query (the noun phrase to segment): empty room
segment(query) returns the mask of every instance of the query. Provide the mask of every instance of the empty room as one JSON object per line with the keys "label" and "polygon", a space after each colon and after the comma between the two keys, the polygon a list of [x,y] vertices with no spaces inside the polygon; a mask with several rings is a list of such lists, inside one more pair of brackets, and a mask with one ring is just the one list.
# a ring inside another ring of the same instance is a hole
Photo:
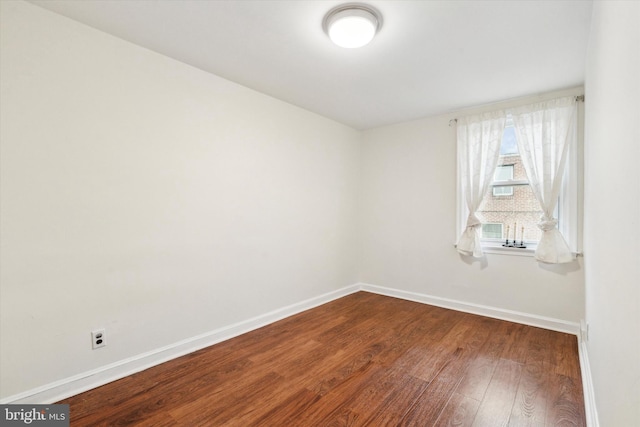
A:
{"label": "empty room", "polygon": [[640,427],[640,2],[631,0],[364,1],[179,0],[0,0],[0,424],[79,426],[551,426]]}

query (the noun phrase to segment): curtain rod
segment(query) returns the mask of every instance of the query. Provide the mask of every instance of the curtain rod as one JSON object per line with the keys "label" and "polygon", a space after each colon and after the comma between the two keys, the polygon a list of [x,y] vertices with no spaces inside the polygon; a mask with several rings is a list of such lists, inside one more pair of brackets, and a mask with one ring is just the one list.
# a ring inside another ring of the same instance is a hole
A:
{"label": "curtain rod", "polygon": [[[579,96],[575,96],[575,101],[578,102],[584,102],[585,100],[585,95],[577,95]],[[450,128],[453,124],[457,123],[458,119],[456,118],[454,118],[449,120],[449,126]]]}

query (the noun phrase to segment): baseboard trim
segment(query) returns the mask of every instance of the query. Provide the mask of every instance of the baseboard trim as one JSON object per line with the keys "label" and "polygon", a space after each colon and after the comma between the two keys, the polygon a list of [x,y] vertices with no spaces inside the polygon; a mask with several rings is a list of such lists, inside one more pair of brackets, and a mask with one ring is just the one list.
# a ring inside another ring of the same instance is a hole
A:
{"label": "baseboard trim", "polygon": [[582,378],[586,423],[587,427],[599,427],[599,423],[598,418],[595,401],[595,397],[590,365],[588,355],[588,348],[585,340],[581,337],[579,337],[578,349],[579,353],[579,358]]}
{"label": "baseboard trim", "polygon": [[510,310],[487,306],[434,296],[390,288],[364,283],[359,283],[360,289],[365,291],[431,305],[454,310],[528,325],[570,334],[579,335],[580,331],[580,324],[576,322],[572,322]]}
{"label": "baseboard trim", "polygon": [[0,400],[0,404],[50,404],[136,373],[176,358],[235,337],[288,317],[359,291],[360,287],[356,284],[269,312],[262,315],[193,337],[92,370],[29,390]]}

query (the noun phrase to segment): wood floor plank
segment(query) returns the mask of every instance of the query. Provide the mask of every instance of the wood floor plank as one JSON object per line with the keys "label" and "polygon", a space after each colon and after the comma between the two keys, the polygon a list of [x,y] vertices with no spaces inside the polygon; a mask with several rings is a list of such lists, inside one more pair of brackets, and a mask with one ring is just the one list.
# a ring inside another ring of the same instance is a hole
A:
{"label": "wood floor plank", "polygon": [[546,425],[552,426],[573,427],[582,427],[586,425],[585,418],[580,381],[563,375],[553,374],[549,389],[551,393],[547,408]]}
{"label": "wood floor plank", "polygon": [[527,356],[527,351],[528,335],[531,329],[529,326],[518,324],[509,329],[509,331],[506,335],[506,340],[504,349],[500,357],[506,359],[508,359],[520,363],[525,363]]}
{"label": "wood floor plank", "polygon": [[245,391],[240,395],[244,401],[238,409],[224,423],[225,426],[236,426],[241,427],[250,425],[257,419],[262,418],[269,413],[271,408],[278,407],[290,402],[292,398],[300,392],[295,382],[281,377],[276,377],[276,381],[266,384],[264,388],[257,391],[257,398],[250,398]]}
{"label": "wood floor plank", "polygon": [[412,375],[427,381],[431,381],[442,369],[445,365],[449,363],[454,355],[458,353],[459,345],[466,337],[470,337],[472,333],[470,324],[461,319],[450,330],[443,338],[442,340],[424,347],[413,346],[405,355],[400,362],[404,368]]}
{"label": "wood floor plank", "polygon": [[449,401],[438,419],[434,425],[434,427],[470,427],[474,421],[480,402],[476,400],[458,393],[453,393]]}
{"label": "wood floor plank", "polygon": [[311,427],[316,426],[488,426],[585,425],[582,389],[575,336],[569,335],[364,292],[358,292],[261,328],[62,401],[70,405],[71,427],[94,426],[261,426]]}
{"label": "wood floor plank", "polygon": [[[359,423],[374,425],[398,425],[405,414],[407,403],[417,401],[429,384],[428,382],[407,374],[406,369],[402,366],[395,365],[385,369],[381,369],[365,384],[357,392],[350,396],[346,396],[341,406],[347,407],[351,413],[364,415]],[[401,411],[396,411],[399,407]]]}
{"label": "wood floor plank", "polygon": [[[376,357],[376,362],[383,364],[385,366],[390,366],[397,363],[399,359],[410,359],[411,355],[405,354],[412,349],[422,354],[428,348],[437,348],[438,344],[462,318],[458,316],[453,316],[450,310],[446,310],[436,307],[431,307],[431,309],[421,310],[412,317],[394,328],[394,339],[389,344],[385,350]],[[413,362],[410,360],[405,360],[407,366],[411,366]]]}
{"label": "wood floor plank", "polygon": [[[157,378],[150,387],[141,392],[136,388],[135,393],[131,393],[127,388],[120,388],[121,380],[109,384],[94,391],[93,405],[81,399],[84,394],[71,398],[70,402],[81,401],[74,404],[73,416],[81,415],[75,424],[91,426],[107,422],[113,418],[113,409],[118,408],[118,419],[126,420],[129,425],[137,424],[150,417],[159,411],[164,411],[189,401],[195,396],[209,393],[221,384],[234,381],[242,375],[250,364],[248,360],[244,359],[234,360],[230,358],[223,363],[217,365],[215,370],[205,371],[201,374],[193,373],[177,379],[168,380],[162,377],[155,377],[155,367],[145,371],[150,379]],[[99,402],[99,396],[105,394],[109,395],[113,394],[127,397],[116,405],[107,405]],[[81,407],[79,411],[75,410],[77,406]],[[125,389],[126,393],[118,392]]]}
{"label": "wood floor plank", "polygon": [[[139,421],[134,424],[138,427],[175,427],[181,425],[167,412],[158,412],[151,416]],[[115,425],[108,421],[105,425],[112,427]]]}
{"label": "wood floor plank", "polygon": [[119,380],[105,387],[116,387],[127,390],[127,393],[105,393],[103,386],[80,394],[73,414],[77,417],[90,416],[94,417],[104,408],[133,406],[132,401],[138,398],[146,400],[153,397],[157,389],[159,395],[165,396],[173,390],[178,390],[179,394],[184,394],[185,389],[198,388],[198,381],[194,384],[193,375],[199,371],[211,375],[205,368],[214,364],[220,367],[219,371],[234,372],[245,368],[249,361],[237,358],[222,351],[221,347],[215,346],[208,349],[195,352],[177,359],[169,363],[162,364]]}
{"label": "wood floor plank", "polygon": [[442,350],[448,347],[449,357],[439,356],[440,360],[445,361],[435,376],[431,379],[425,391],[407,413],[403,419],[400,425],[416,425],[416,423],[424,423],[424,425],[435,425],[442,416],[462,380],[468,372],[468,367],[478,356],[478,350],[484,346],[489,339],[490,331],[488,327],[479,326],[475,327],[475,316],[464,317],[445,337],[447,344],[441,346]]}
{"label": "wood floor plank", "polygon": [[520,380],[522,365],[507,359],[500,359],[485,395],[482,400],[472,426],[480,427],[493,426],[508,426],[511,412]]}
{"label": "wood floor plank", "polygon": [[376,402],[375,408],[372,404],[368,408],[365,404],[363,410],[367,410],[364,418],[363,425],[372,426],[399,426],[408,411],[408,405],[412,402],[418,401],[424,393],[429,384],[423,380],[410,376],[404,375],[394,383],[392,388],[387,388],[384,393],[384,399],[381,403]]}
{"label": "wood floor plank", "polygon": [[520,381],[511,413],[509,418],[510,425],[535,427],[545,425],[547,406],[547,397],[545,394],[545,389],[548,382],[548,376],[544,369],[545,363],[541,360],[540,363],[529,363],[524,365]]}
{"label": "wood floor plank", "polygon": [[345,411],[351,415],[346,419],[354,425],[361,425],[362,419],[358,420],[358,414],[354,414],[349,408],[347,404],[355,397],[359,396],[370,384],[377,383],[384,369],[373,364],[368,364],[355,371],[334,387],[329,390],[307,411],[300,414],[295,420],[293,425],[306,426],[320,426],[338,422],[343,419]]}
{"label": "wood floor plank", "polygon": [[300,386],[307,388],[321,395],[324,395],[344,382],[351,379],[372,366],[375,366],[374,359],[375,355],[379,353],[383,347],[378,344],[374,344],[364,348],[353,348],[349,351],[336,353],[336,357],[332,357],[329,363],[323,365],[315,372],[308,372],[308,375],[300,381]]}
{"label": "wood floor plank", "polygon": [[407,412],[400,422],[399,426],[434,425],[437,420],[450,399],[461,379],[458,371],[463,368],[464,361],[461,348],[457,350],[450,354],[448,360],[443,361],[443,364],[440,370],[429,383],[423,394],[420,397]]}
{"label": "wood floor plank", "polygon": [[579,361],[575,356],[578,351],[578,344],[577,337],[566,334],[556,334],[555,337],[556,341],[553,348],[557,348],[557,351],[553,352],[555,365],[555,373],[557,374],[566,376],[576,380],[581,380]]}
{"label": "wood floor plank", "polygon": [[168,411],[174,419],[189,419],[193,424],[202,425],[209,423],[213,425],[230,425],[237,424],[231,420],[235,417],[241,417],[251,411],[254,405],[262,401],[279,382],[284,381],[281,377],[271,372],[260,376],[250,372],[232,383],[225,384],[193,401],[178,406]]}
{"label": "wood floor plank", "polygon": [[555,371],[554,356],[548,349],[554,347],[553,337],[559,335],[539,328],[529,328],[528,339],[526,347],[527,356],[524,364],[520,382],[510,417],[510,422],[516,426],[534,426],[545,425],[549,400],[548,389],[552,373]]}
{"label": "wood floor plank", "polygon": [[290,395],[291,396],[280,404],[271,408],[265,413],[256,419],[254,424],[257,426],[295,426],[303,418],[303,414],[310,412],[310,408],[322,397],[320,395],[303,388]]}

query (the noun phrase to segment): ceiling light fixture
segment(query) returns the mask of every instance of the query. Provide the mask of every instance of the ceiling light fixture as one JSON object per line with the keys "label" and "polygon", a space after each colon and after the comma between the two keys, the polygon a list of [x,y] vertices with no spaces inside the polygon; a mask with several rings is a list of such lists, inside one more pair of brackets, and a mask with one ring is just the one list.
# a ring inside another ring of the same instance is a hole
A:
{"label": "ceiling light fixture", "polygon": [[337,45],[344,48],[356,48],[364,46],[370,42],[381,27],[382,23],[381,15],[374,9],[367,5],[351,3],[339,6],[329,11],[323,21],[323,28],[331,40]]}

